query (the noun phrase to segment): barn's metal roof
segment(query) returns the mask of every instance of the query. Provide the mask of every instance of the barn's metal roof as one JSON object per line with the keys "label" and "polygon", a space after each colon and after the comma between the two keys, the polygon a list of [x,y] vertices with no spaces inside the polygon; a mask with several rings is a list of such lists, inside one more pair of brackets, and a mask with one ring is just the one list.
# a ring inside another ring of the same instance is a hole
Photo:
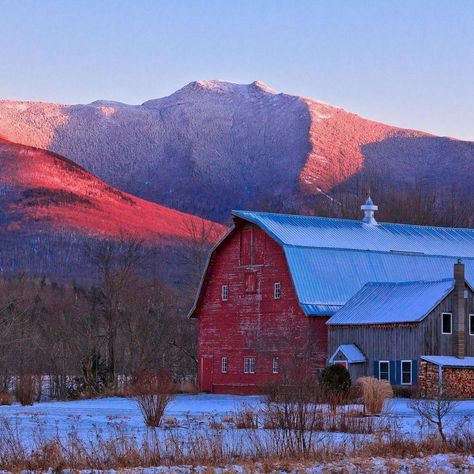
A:
{"label": "barn's metal roof", "polygon": [[399,253],[414,253],[458,257],[474,257],[474,229],[448,228],[386,223],[380,223],[375,225],[367,224],[362,221],[305,216],[267,213],[248,211],[233,211],[233,215],[252,222],[258,225],[271,235],[282,245],[305,247],[333,248],[377,251]]}
{"label": "barn's metal roof", "polygon": [[396,224],[366,224],[361,221],[243,211],[233,211],[233,215],[258,225],[283,247],[302,310],[309,315],[331,315],[340,308],[368,282],[397,282],[439,280],[453,278],[453,264],[461,257],[466,267],[466,280],[474,288],[474,229],[459,229]]}
{"label": "barn's metal roof", "polygon": [[349,363],[362,363],[367,361],[365,356],[358,347],[354,344],[343,344],[338,347],[332,356],[329,360],[329,364],[333,362],[338,352],[342,352],[342,353],[346,358]]}
{"label": "barn's metal roof", "polygon": [[424,282],[384,283],[368,283],[338,311],[331,317],[327,324],[332,325],[357,325],[419,322],[454,289],[454,279],[445,279],[447,280]]}
{"label": "barn's metal roof", "polygon": [[[295,288],[301,305],[306,314],[315,315],[331,315],[341,307],[367,283],[372,282],[399,282],[448,279],[453,277],[453,266],[457,262],[457,258],[397,254],[378,252],[315,248],[306,248],[284,246],[284,250]],[[463,259],[466,269],[466,279],[472,288],[474,285],[474,259]]]}
{"label": "barn's metal roof", "polygon": [[463,367],[470,368],[474,367],[474,357],[468,357],[460,358],[453,356],[421,356],[421,359],[439,366],[444,367]]}

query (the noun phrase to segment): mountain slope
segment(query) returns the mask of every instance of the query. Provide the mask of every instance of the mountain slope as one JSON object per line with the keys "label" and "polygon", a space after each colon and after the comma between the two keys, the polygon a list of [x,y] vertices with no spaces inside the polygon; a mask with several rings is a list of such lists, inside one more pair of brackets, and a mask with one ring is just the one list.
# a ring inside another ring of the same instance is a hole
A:
{"label": "mountain slope", "polygon": [[395,187],[421,184],[429,188],[446,188],[453,186],[471,193],[471,178],[474,174],[474,143],[433,136],[422,132],[397,128],[365,119],[341,109],[306,98],[277,93],[260,82],[242,85],[219,81],[199,81],[191,83],[168,97],[149,101],[137,106],[114,102],[98,101],[88,105],[67,106],[54,104],[0,101],[0,133],[15,141],[49,149],[67,156],[113,185],[138,196],[195,214],[225,221],[231,208],[256,208],[274,200],[296,206],[306,197],[330,192],[344,185],[354,190],[359,175],[373,175]]}
{"label": "mountain slope", "polygon": [[[225,230],[222,226],[160,205],[142,200],[111,187],[68,159],[44,150],[16,144],[0,138],[0,233],[3,243],[3,266],[20,256],[5,250],[7,242],[13,242],[24,247],[20,253],[26,262],[34,260],[34,255],[41,251],[53,267],[56,253],[78,252],[80,243],[102,240],[117,241],[131,237],[142,240],[145,245],[155,248],[175,247],[186,244],[195,237],[193,233],[197,229],[213,233],[215,239]],[[80,255],[75,255],[76,263],[81,263]],[[24,262],[19,269],[29,270]],[[60,249],[59,240],[66,247]],[[51,253],[45,250],[52,247]]]}

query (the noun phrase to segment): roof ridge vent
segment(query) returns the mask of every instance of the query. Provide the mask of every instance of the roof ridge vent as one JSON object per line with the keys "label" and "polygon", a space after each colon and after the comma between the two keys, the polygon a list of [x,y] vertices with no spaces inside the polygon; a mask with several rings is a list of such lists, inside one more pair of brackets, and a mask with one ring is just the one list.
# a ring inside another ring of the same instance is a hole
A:
{"label": "roof ridge vent", "polygon": [[365,203],[361,206],[361,210],[364,211],[364,218],[361,220],[365,223],[371,225],[377,225],[377,222],[374,217],[374,213],[378,210],[378,206],[374,204],[370,196],[371,195],[369,195]]}

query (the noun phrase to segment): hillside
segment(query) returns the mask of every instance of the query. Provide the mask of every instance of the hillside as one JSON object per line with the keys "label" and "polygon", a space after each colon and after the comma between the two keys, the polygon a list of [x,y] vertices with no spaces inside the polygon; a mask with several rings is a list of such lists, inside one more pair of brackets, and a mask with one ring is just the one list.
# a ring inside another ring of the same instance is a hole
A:
{"label": "hillside", "polygon": [[339,108],[310,99],[276,92],[260,82],[242,85],[221,81],[199,81],[191,83],[168,97],[148,101],[140,105],[128,105],[116,102],[99,101],[86,105],[67,106],[58,104],[0,101],[0,133],[14,141],[44,148],[63,154],[114,186],[143,198],[204,217],[226,221],[230,208],[263,208],[273,201],[300,209],[306,198],[345,189],[349,193],[357,188],[359,176],[370,176],[397,189],[406,185],[431,189],[449,189],[453,186],[464,193],[472,193],[470,181],[474,173],[474,143],[399,128],[368,120]]}
{"label": "hillside", "polygon": [[[76,264],[81,266],[86,257],[79,254],[81,244],[102,240],[118,242],[129,237],[142,241],[144,245],[154,249],[175,248],[181,245],[188,245],[198,232],[207,232],[217,238],[225,229],[214,223],[137,198],[113,188],[71,161],[59,155],[40,149],[16,144],[0,138],[0,233],[3,243],[0,257],[1,267],[10,270],[33,270],[39,273],[54,273],[68,270],[60,265]],[[22,251],[7,251],[13,247]],[[70,269],[73,276],[78,269]],[[15,264],[21,258],[21,263]]]}

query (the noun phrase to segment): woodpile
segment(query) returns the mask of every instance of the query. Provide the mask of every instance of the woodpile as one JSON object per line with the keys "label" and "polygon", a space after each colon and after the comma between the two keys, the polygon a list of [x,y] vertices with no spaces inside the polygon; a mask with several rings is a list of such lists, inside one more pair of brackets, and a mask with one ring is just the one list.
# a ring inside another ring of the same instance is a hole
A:
{"label": "woodpile", "polygon": [[438,380],[439,375],[438,366],[435,365],[422,360],[420,366],[418,377],[419,387],[422,395],[428,397],[432,397],[436,395],[436,393],[439,381]]}
{"label": "woodpile", "polygon": [[453,394],[456,398],[474,398],[474,368],[443,368],[443,379],[447,387],[452,390]]}
{"label": "woodpile", "polygon": [[[453,368],[445,367],[443,370],[443,382],[445,387],[449,390],[451,395],[456,398],[474,398],[474,368]],[[419,386],[422,396],[435,397],[439,381],[439,366],[421,360],[419,375]]]}

